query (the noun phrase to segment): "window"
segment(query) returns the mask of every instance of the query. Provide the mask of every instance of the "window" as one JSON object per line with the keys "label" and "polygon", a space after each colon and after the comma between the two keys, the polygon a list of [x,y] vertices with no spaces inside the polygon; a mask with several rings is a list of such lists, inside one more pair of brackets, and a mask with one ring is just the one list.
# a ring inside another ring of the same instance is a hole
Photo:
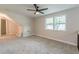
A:
{"label": "window", "polygon": [[57,16],[59,17],[54,17],[54,30],[65,30],[66,28],[66,21],[65,16]]}
{"label": "window", "polygon": [[47,18],[46,21],[46,29],[52,29],[53,31],[53,18]]}
{"label": "window", "polygon": [[64,15],[62,16],[57,16],[49,18],[46,19],[46,29],[57,30],[66,30],[66,16]]}

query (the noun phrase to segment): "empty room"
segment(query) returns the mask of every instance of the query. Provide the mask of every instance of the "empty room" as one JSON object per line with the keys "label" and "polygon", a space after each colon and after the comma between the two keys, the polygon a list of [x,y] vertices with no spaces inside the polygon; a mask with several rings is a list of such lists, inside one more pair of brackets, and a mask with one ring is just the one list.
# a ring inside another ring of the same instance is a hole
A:
{"label": "empty room", "polygon": [[0,54],[78,54],[79,52],[79,5],[77,4],[0,4]]}

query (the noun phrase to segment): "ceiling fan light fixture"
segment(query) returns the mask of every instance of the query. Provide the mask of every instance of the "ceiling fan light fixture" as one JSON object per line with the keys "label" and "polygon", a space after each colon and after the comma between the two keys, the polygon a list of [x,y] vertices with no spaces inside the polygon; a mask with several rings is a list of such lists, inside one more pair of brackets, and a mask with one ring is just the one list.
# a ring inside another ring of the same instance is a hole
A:
{"label": "ceiling fan light fixture", "polygon": [[36,15],[41,14],[38,12],[36,12]]}

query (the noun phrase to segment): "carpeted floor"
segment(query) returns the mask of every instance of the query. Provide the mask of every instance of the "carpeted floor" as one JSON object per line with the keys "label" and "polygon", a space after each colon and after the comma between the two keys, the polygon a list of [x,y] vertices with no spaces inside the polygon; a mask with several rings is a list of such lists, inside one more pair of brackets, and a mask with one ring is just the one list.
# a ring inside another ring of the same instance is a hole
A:
{"label": "carpeted floor", "polygon": [[13,38],[9,40],[8,39],[5,41],[3,41],[0,39],[2,42],[0,42],[0,54],[78,54],[78,51],[76,47],[74,46],[63,43],[58,42],[53,40],[43,38],[35,36],[32,36],[30,37],[19,38],[13,39]]}

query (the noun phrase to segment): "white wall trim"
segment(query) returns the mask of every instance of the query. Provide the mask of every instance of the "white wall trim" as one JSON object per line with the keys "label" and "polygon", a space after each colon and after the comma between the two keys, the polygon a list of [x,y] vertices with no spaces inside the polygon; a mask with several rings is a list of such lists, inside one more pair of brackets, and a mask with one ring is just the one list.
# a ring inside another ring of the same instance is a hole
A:
{"label": "white wall trim", "polygon": [[35,35],[37,36],[49,39],[61,42],[65,43],[70,45],[77,46],[77,44],[67,41],[60,40],[55,38],[49,37],[42,35]]}

